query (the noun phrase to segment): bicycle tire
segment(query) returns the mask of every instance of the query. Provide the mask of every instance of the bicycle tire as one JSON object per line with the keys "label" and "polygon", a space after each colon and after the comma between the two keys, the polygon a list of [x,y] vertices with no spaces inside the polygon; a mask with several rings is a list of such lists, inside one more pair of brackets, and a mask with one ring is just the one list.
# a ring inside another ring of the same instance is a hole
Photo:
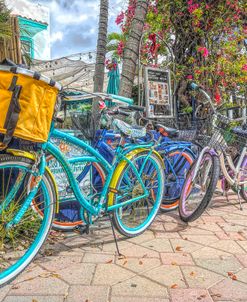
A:
{"label": "bicycle tire", "polygon": [[[180,195],[175,198],[170,199],[166,199],[165,195],[166,191],[167,187],[166,189],[167,179],[166,181],[163,199],[160,208],[161,212],[169,212],[174,210],[178,208],[179,202],[179,198],[181,194],[182,188],[184,181],[181,183],[179,183],[176,185],[180,187],[175,188],[180,191],[180,193],[178,192],[176,193]],[[181,155],[184,159],[184,162],[180,163],[180,165],[176,167],[178,168],[180,172],[181,164],[183,167],[188,163],[189,166],[193,165],[194,159],[189,151],[182,151],[185,149],[183,148],[182,147],[180,151],[179,148],[177,150],[173,150],[169,151],[166,155],[166,157],[173,156],[177,155],[177,154],[181,153]],[[185,175],[184,170],[183,174],[186,176],[187,172]],[[174,185],[170,184],[172,185],[170,186],[175,186],[175,182]],[[185,167],[186,169],[188,168],[186,167]]]}
{"label": "bicycle tire", "polygon": [[[149,158],[153,161],[157,174],[158,183],[158,187],[157,198],[155,197],[154,206],[150,213],[148,211],[148,216],[144,222],[137,226],[132,229],[129,227],[127,227],[123,220],[118,213],[118,210],[113,211],[113,226],[117,229],[119,233],[129,238],[137,236],[143,233],[151,224],[155,218],[159,210],[163,195],[164,187],[164,180],[165,180],[163,164],[160,158],[154,153],[152,153]],[[126,171],[128,174],[129,163],[126,161],[123,163],[120,162],[119,166],[120,168],[117,167],[115,173],[115,181],[114,185],[109,186],[114,190],[118,191],[121,189],[119,188],[125,176]],[[130,158],[132,162],[142,158],[146,158],[150,151],[148,150],[143,150],[135,150],[136,154]],[[114,194],[113,204],[117,204],[117,194]]]}
{"label": "bicycle tire", "polygon": [[[47,190],[49,199],[48,204],[49,212],[46,219],[42,219],[42,224],[45,223],[44,227],[42,226],[42,233],[38,233],[37,237],[31,245],[30,252],[28,249],[25,253],[20,259],[24,260],[18,260],[17,264],[11,266],[17,266],[9,271],[11,272],[6,276],[4,272],[0,270],[0,288],[4,286],[14,280],[23,270],[27,268],[30,263],[34,260],[42,246],[46,240],[50,230],[52,222],[55,212],[56,192],[53,181],[50,176],[46,171],[42,178],[42,182],[41,187],[44,183],[44,185]],[[31,169],[34,163],[34,161],[25,157],[21,157],[13,156],[8,154],[0,155],[0,168],[7,164],[14,167],[16,166],[23,167],[23,169]]]}
{"label": "bicycle tire", "polygon": [[[56,230],[67,232],[72,231],[77,227],[84,224],[80,217],[79,218],[72,221],[59,219],[60,215],[62,211],[63,204],[62,197],[59,197],[60,193],[58,189],[58,194],[59,202],[60,206],[59,207],[59,211],[55,216],[53,220],[52,227],[55,231]],[[93,167],[97,172],[97,176],[99,176],[102,182],[103,186],[105,182],[105,172],[103,168],[96,162],[92,162]],[[73,209],[73,202],[72,200],[70,201],[71,205],[71,212]],[[78,207],[82,207],[81,206],[75,199],[74,201],[78,203]],[[83,179],[79,181],[83,183]],[[66,175],[62,167],[61,168],[65,174]],[[52,168],[50,168],[50,169],[52,173]]]}
{"label": "bicycle tire", "polygon": [[209,205],[215,191],[219,177],[220,173],[220,163],[218,157],[207,152],[203,156],[201,160],[202,163],[207,157],[212,159],[212,174],[206,192],[201,201],[197,207],[192,213],[191,215],[185,215],[184,210],[184,203],[187,197],[186,196],[188,190],[189,188],[190,194],[192,190],[189,186],[191,182],[191,178],[193,174],[196,164],[197,161],[195,161],[188,173],[182,190],[180,199],[179,204],[179,214],[182,221],[187,222],[191,222],[199,218],[203,213]]}

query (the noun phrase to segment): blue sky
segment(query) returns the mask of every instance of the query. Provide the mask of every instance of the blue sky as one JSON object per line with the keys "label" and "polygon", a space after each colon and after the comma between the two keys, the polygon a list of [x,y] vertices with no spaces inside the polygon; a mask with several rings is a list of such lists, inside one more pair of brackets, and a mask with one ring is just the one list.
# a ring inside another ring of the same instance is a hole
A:
{"label": "blue sky", "polygon": [[[50,8],[51,20],[51,46],[52,58],[56,58],[80,52],[91,51],[96,48],[98,27],[99,4],[100,0],[32,0],[34,2],[46,5]],[[108,32],[117,31],[118,29],[115,22],[116,17],[123,7],[126,0],[110,0],[109,11],[109,25]]]}

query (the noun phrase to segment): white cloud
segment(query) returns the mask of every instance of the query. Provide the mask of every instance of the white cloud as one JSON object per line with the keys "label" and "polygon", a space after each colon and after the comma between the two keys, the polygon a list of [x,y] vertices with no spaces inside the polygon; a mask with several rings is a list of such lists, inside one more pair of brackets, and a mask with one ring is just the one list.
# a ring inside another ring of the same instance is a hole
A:
{"label": "white cloud", "polygon": [[63,39],[63,32],[59,31],[57,32],[53,32],[51,36],[51,43],[54,43],[58,41],[62,41]]}
{"label": "white cloud", "polygon": [[65,25],[72,24],[78,24],[83,22],[87,20],[88,20],[88,15],[82,14],[76,16],[73,14],[61,14],[55,17],[57,22]]}

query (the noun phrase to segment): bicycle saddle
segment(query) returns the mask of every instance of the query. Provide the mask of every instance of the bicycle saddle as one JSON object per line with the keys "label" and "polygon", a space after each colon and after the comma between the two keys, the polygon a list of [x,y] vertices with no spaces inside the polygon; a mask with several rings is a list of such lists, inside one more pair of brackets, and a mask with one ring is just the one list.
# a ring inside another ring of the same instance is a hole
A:
{"label": "bicycle saddle", "polygon": [[172,128],[170,128],[160,124],[156,124],[156,128],[161,134],[161,135],[171,138],[177,137],[179,133],[179,130]]}
{"label": "bicycle saddle", "polygon": [[113,124],[119,131],[128,136],[132,138],[140,138],[146,136],[146,128],[139,126],[132,126],[128,124],[121,120],[115,119],[113,122]]}
{"label": "bicycle saddle", "polygon": [[232,129],[232,131],[233,133],[243,137],[247,138],[247,129],[243,129],[242,127],[236,127]]}

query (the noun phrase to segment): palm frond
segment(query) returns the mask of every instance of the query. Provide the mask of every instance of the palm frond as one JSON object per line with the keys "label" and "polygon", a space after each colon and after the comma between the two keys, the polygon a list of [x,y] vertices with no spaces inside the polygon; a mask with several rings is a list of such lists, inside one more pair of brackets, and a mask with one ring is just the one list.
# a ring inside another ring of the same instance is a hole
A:
{"label": "palm frond", "polygon": [[10,22],[10,10],[6,7],[5,2],[4,0],[0,0],[0,38],[5,39],[10,38],[12,34]]}

